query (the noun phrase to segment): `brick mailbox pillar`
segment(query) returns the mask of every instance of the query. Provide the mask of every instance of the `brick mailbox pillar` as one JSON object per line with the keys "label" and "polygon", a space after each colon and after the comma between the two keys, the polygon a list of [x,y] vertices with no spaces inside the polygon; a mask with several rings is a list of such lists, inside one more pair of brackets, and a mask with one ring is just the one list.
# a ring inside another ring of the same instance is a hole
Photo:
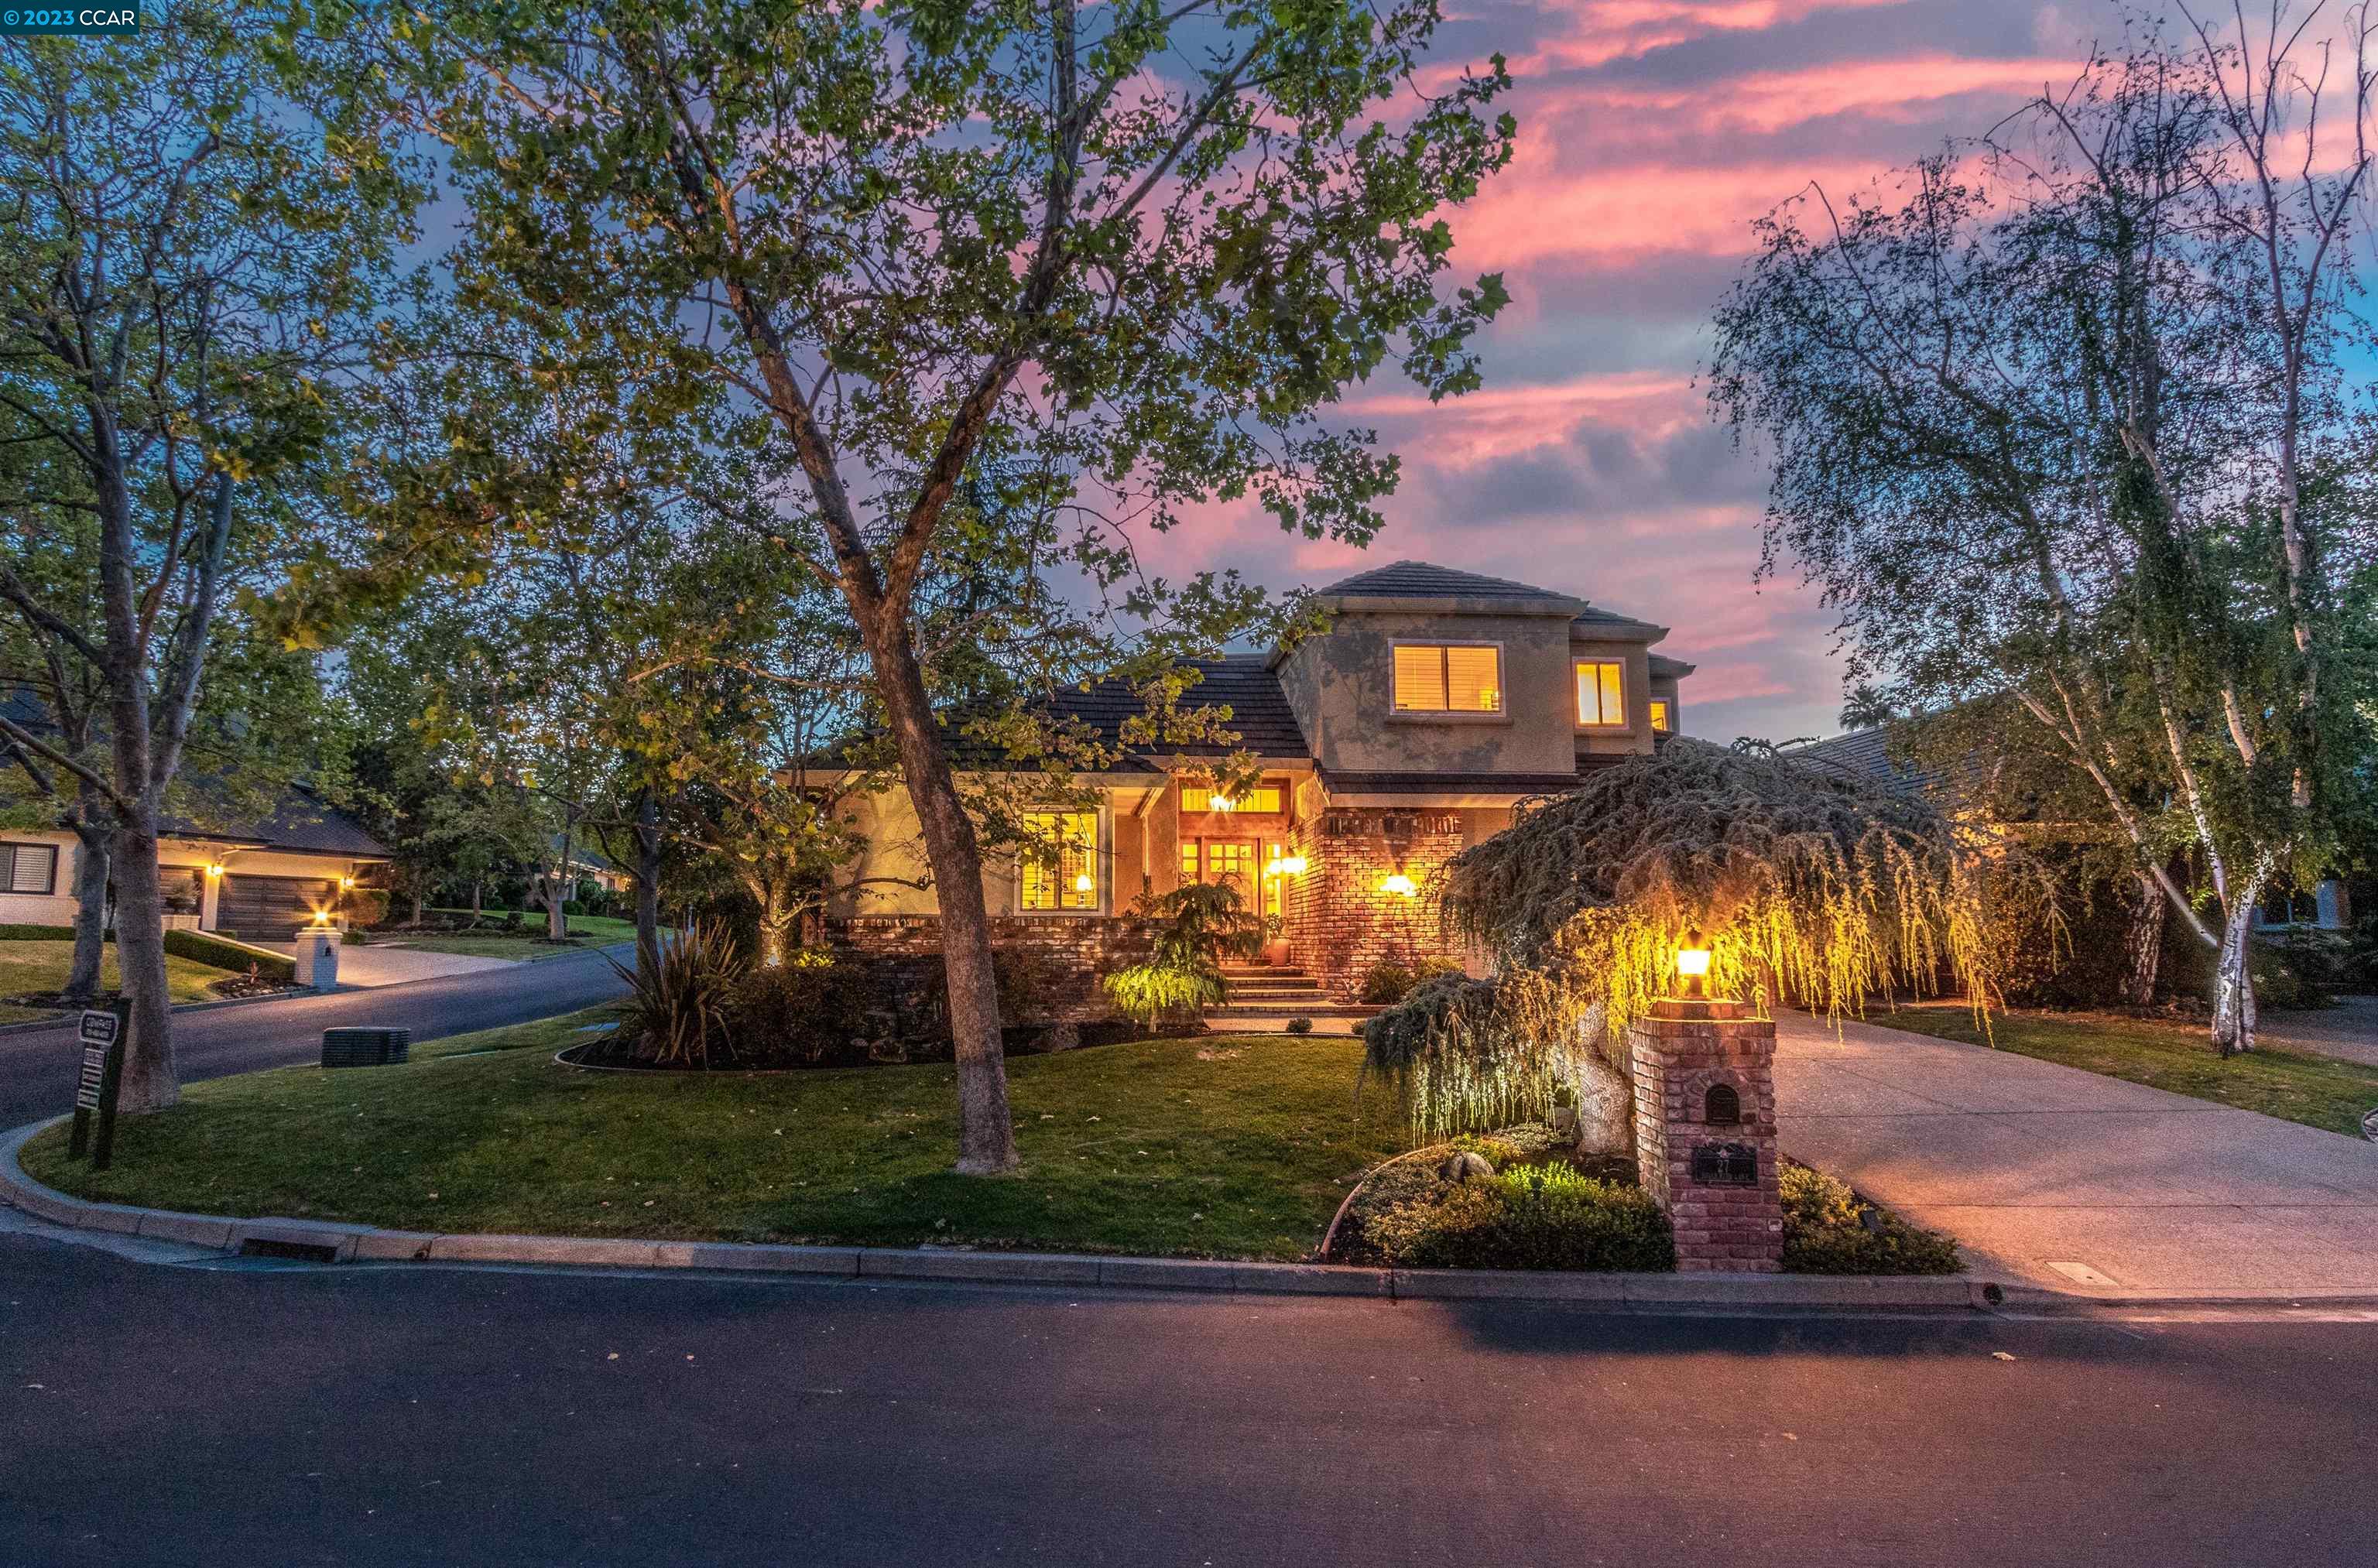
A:
{"label": "brick mailbox pillar", "polygon": [[1774,1023],[1747,1016],[1742,1003],[1667,998],[1627,1028],[1634,1080],[1639,1180],[1671,1218],[1679,1270],[1779,1271],[1783,1246],[1772,1080]]}

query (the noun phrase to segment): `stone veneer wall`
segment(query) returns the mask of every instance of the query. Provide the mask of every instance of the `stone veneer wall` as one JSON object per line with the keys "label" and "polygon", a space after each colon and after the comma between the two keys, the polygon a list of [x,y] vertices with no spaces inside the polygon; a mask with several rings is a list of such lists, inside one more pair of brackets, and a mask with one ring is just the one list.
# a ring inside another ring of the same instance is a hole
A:
{"label": "stone veneer wall", "polygon": [[[1010,1024],[1096,1022],[1115,1016],[1098,981],[1104,971],[1142,959],[1152,949],[1154,924],[1138,918],[1083,915],[993,916],[991,921],[994,953],[1011,959],[1021,954],[1033,964],[1033,1004],[1027,1016],[1003,1021]],[[839,961],[869,966],[878,987],[902,1017],[917,1017],[936,1008],[942,961],[940,917],[934,915],[830,917],[824,923],[825,940]]]}
{"label": "stone veneer wall", "polygon": [[[1463,820],[1457,811],[1334,807],[1296,824],[1291,852],[1305,856],[1308,870],[1290,883],[1287,901],[1291,960],[1344,1001],[1353,1001],[1362,977],[1372,964],[1387,956],[1408,959],[1446,951],[1426,891],[1432,875],[1464,846]],[[1381,880],[1397,871],[1412,879],[1422,895],[1411,897],[1380,891]]]}

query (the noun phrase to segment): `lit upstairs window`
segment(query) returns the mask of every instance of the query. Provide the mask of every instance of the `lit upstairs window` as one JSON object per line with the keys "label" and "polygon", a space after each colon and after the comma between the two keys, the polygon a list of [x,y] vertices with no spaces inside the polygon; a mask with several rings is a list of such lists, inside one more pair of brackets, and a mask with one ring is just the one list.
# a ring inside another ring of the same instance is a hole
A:
{"label": "lit upstairs window", "polygon": [[1575,664],[1578,724],[1587,726],[1625,726],[1627,723],[1624,691],[1623,664],[1615,661],[1578,661]]}
{"label": "lit upstairs window", "polygon": [[1399,712],[1499,713],[1505,711],[1499,647],[1489,645],[1398,644],[1394,650],[1394,709]]}
{"label": "lit upstairs window", "polygon": [[1649,703],[1651,726],[1654,732],[1665,734],[1671,731],[1670,704],[1666,700],[1654,699]]}

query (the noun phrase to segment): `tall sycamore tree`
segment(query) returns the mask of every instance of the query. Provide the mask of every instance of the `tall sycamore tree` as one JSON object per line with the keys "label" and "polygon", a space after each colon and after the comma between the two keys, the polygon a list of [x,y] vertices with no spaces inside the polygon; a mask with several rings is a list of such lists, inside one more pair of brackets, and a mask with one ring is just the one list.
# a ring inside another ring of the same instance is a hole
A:
{"label": "tall sycamore tree", "polygon": [[[354,60],[303,4],[265,10],[220,0],[170,0],[128,38],[0,38],[0,399],[11,437],[40,442],[52,485],[0,512],[0,605],[102,688],[90,745],[0,716],[0,745],[81,791],[110,823],[119,962],[134,1020],[121,1105],[143,1112],[176,1099],[162,945],[158,847],[166,799],[192,742],[192,723],[222,645],[217,622],[236,592],[269,583],[282,546],[309,525],[297,500],[340,433],[342,395],[370,372],[384,293],[418,188],[376,132],[323,117],[315,102]],[[88,523],[71,535],[83,558],[44,570],[60,509]],[[97,588],[97,604],[60,598]]]}
{"label": "tall sycamore tree", "polygon": [[[2372,82],[2359,10],[2332,51],[2276,6],[2264,23],[2175,38],[2148,30],[1991,133],[1908,170],[1898,188],[1833,203],[1816,191],[1760,224],[1761,253],[1719,313],[1710,392],[1717,413],[1772,449],[1768,566],[1796,559],[1841,610],[1856,679],[1877,678],[1891,708],[1931,714],[1965,706],[2022,715],[2000,744],[2056,759],[2168,905],[2215,968],[2213,1036],[2223,1054],[2252,1047],[2256,1014],[2248,953],[2256,905],[2276,881],[2324,875],[2366,801],[2373,755],[2369,649],[2352,634],[2349,575],[2378,544],[2354,477],[2367,466],[2369,327],[2357,312],[2372,166]],[[2193,889],[2171,871],[2178,856],[2202,878]]]}
{"label": "tall sycamore tree", "polygon": [[1390,360],[1435,397],[1476,384],[1471,337],[1505,299],[1498,278],[1441,294],[1453,241],[1441,213],[1508,160],[1514,126],[1491,105],[1508,82],[1499,57],[1473,74],[1423,69],[1441,17],[1433,0],[1151,0],[865,5],[856,0],[569,0],[389,18],[390,78],[407,84],[404,111],[446,145],[471,221],[451,266],[465,303],[526,319],[565,312],[585,329],[557,353],[671,365],[721,387],[770,424],[786,449],[784,546],[841,602],[870,663],[872,690],[918,815],[940,906],[959,1072],[961,1171],[990,1174],[1015,1165],[979,844],[937,720],[918,594],[951,533],[991,514],[952,502],[987,461],[1036,474],[1031,514],[1068,520],[1064,553],[1087,597],[1113,591],[1147,614],[1174,591],[1139,570],[1134,535],[1173,527],[1195,503],[1255,495],[1288,531],[1364,542],[1397,471],[1368,433],[1324,418],[1342,390]]}

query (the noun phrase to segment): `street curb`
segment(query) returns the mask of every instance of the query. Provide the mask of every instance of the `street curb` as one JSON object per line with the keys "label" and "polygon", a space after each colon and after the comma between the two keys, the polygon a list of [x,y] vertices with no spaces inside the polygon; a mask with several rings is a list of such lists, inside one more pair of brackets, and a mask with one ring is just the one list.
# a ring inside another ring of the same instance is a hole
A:
{"label": "street curb", "polygon": [[2253,1305],[2326,1306],[2378,1302],[2372,1292],[2202,1293],[2185,1296],[2084,1295],[1960,1276],[1845,1276],[1707,1272],[1673,1274],[1394,1269],[1321,1264],[1076,1254],[415,1232],[320,1220],[196,1215],[80,1200],[50,1188],[23,1172],[18,1152],[34,1134],[68,1119],[61,1116],[0,1134],[0,1201],[59,1226],[220,1249],[308,1255],[330,1262],[500,1263],[760,1273],[865,1280],[934,1281],[1279,1296],[1362,1297],[1391,1300],[1507,1300],[1672,1311],[1790,1309],[1892,1312]]}

